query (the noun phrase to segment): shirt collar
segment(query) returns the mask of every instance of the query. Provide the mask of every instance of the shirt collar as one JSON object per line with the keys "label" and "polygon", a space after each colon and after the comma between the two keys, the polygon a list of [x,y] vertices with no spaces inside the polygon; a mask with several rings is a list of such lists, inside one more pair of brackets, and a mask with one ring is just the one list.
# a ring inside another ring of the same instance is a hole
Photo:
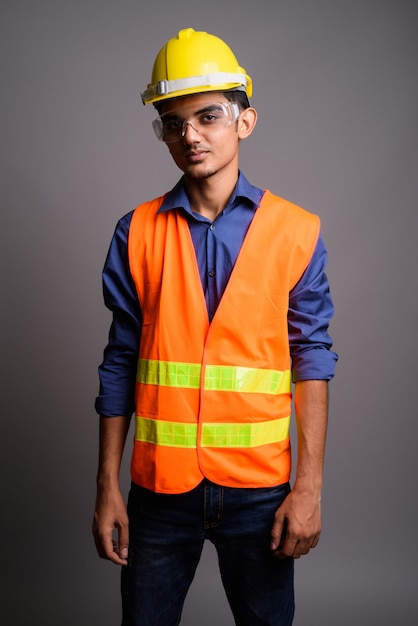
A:
{"label": "shirt collar", "polygon": [[[227,208],[232,208],[239,199],[243,204],[248,206],[253,210],[258,207],[264,192],[263,190],[253,186],[241,172],[239,172],[237,183],[229,201]],[[157,213],[159,213],[174,209],[181,208],[185,210],[188,214],[193,215],[185,189],[182,177],[171,191],[167,193]]]}

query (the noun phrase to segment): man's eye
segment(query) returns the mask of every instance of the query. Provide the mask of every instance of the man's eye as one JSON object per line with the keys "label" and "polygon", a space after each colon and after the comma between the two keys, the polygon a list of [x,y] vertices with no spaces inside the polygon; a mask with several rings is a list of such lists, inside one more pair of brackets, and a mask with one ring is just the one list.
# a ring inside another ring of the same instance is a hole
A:
{"label": "man's eye", "polygon": [[181,122],[178,120],[166,120],[168,121],[163,121],[164,130],[167,131],[173,131],[178,130],[181,126]]}
{"label": "man's eye", "polygon": [[199,123],[203,124],[211,124],[216,122],[219,118],[219,114],[213,113],[214,112],[210,113],[206,113],[200,117]]}

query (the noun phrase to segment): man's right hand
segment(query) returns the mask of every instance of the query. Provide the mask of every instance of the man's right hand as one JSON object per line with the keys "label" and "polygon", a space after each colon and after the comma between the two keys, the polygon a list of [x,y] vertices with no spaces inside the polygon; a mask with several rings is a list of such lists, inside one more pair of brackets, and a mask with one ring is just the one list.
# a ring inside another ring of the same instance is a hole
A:
{"label": "man's right hand", "polygon": [[[129,528],[128,517],[125,502],[119,489],[108,490],[99,487],[97,493],[96,503],[92,529],[98,554],[102,558],[107,559],[118,565],[127,565],[128,550],[129,544]],[[114,540],[114,530],[118,539]]]}

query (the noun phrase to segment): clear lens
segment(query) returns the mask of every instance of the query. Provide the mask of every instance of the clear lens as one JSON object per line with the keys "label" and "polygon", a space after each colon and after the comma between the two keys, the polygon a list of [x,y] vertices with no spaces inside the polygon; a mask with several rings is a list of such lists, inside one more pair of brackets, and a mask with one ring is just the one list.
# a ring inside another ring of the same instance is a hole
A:
{"label": "clear lens", "polygon": [[181,140],[185,135],[188,125],[201,134],[216,132],[232,124],[238,119],[240,112],[238,104],[229,102],[215,103],[212,102],[202,106],[198,110],[188,114],[185,108],[169,111],[154,120],[152,124],[156,135],[158,139],[166,143],[173,143]]}

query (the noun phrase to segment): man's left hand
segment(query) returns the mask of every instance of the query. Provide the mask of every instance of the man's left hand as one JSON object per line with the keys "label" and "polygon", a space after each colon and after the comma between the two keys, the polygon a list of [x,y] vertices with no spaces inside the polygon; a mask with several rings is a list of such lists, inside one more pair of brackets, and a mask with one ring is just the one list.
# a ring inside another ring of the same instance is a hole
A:
{"label": "man's left hand", "polygon": [[295,488],[287,497],[276,512],[271,535],[271,548],[277,558],[282,559],[290,557],[299,558],[307,553],[318,544],[322,526],[321,517],[321,504],[320,495]]}

